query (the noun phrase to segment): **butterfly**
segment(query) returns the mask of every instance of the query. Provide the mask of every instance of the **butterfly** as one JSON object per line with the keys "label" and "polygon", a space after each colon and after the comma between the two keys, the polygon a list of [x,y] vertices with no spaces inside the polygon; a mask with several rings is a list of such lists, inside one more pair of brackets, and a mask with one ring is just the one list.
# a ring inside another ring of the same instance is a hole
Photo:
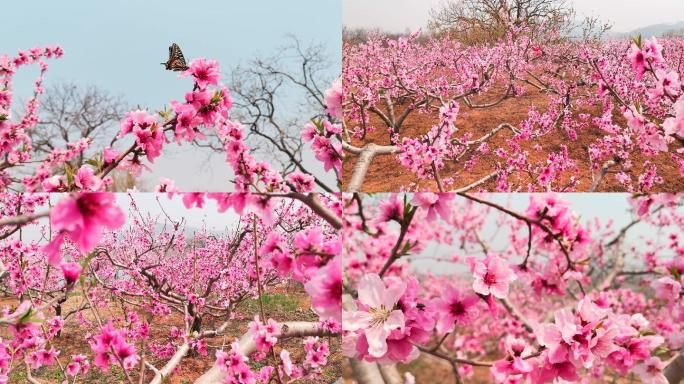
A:
{"label": "butterfly", "polygon": [[179,71],[184,71],[189,69],[186,62],[182,52],[180,48],[176,43],[172,43],[172,44],[169,48],[169,57],[167,62],[161,63],[161,65],[165,65],[166,70]]}

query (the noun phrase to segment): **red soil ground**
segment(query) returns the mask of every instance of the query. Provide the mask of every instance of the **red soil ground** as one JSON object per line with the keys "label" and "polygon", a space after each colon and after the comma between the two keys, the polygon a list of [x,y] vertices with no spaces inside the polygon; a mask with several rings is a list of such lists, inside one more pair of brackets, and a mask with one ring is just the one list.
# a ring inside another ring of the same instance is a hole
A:
{"label": "red soil ground", "polygon": [[[470,109],[462,105],[456,124],[460,132],[473,132],[473,138],[479,138],[503,122],[518,126],[519,122],[527,118],[529,107],[533,105],[542,113],[547,107],[546,96],[537,90],[531,89],[521,97],[506,100],[498,106],[484,109]],[[545,161],[549,153],[559,151],[561,144],[567,145],[570,158],[575,160],[579,169],[579,173],[566,172],[563,176],[564,184],[572,176],[578,177],[581,183],[577,190],[586,192],[592,184],[589,159],[587,152],[587,147],[605,134],[595,126],[588,129],[580,132],[576,141],[570,141],[563,130],[557,130],[537,139],[524,142],[521,148],[528,151],[530,162]],[[410,171],[401,166],[393,155],[377,156],[370,167],[361,190],[363,192],[396,192],[418,181]],[[498,159],[492,152],[496,148],[508,148],[506,141],[514,135],[509,130],[501,130],[498,135],[489,141],[490,153],[482,156],[472,171],[463,171],[463,160],[458,164],[448,163],[445,169],[440,172],[441,178],[452,177],[455,172],[461,172],[455,187],[465,186],[488,175],[495,169],[494,165]],[[634,181],[643,170],[643,161],[648,160],[658,165],[659,173],[664,179],[664,184],[658,186],[651,192],[671,192],[684,191],[684,180],[667,153],[651,158],[647,158],[637,153],[632,157],[634,166],[630,173]],[[416,137],[425,133],[438,121],[437,114],[418,113],[414,111],[404,123],[401,136]],[[360,147],[370,142],[380,145],[389,145],[389,140],[386,128],[379,118],[371,113],[371,124],[379,129],[366,136],[365,141],[355,140],[351,144]],[[624,192],[624,186],[618,182],[613,174],[607,174],[597,192]],[[342,179],[343,191],[348,184],[356,159],[354,155],[347,154],[343,164]],[[524,190],[531,179],[528,175],[517,175],[510,178],[510,183],[519,186]],[[438,187],[434,181],[424,181],[419,183],[419,188],[436,191]],[[491,180],[482,187],[483,191],[495,191],[495,181]],[[536,151],[532,148],[538,143],[543,147],[543,151]],[[401,114],[402,106],[398,104],[395,108],[397,115]],[[482,98],[474,102],[485,102],[487,98]],[[355,126],[354,122],[348,121],[348,126]],[[497,99],[494,95],[489,99]]]}

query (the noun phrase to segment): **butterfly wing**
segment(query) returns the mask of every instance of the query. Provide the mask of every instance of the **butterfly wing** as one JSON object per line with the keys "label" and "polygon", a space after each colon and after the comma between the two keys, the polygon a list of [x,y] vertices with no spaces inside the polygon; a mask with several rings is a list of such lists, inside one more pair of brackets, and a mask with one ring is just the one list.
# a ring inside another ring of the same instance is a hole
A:
{"label": "butterfly wing", "polygon": [[189,68],[186,63],[185,59],[182,52],[180,48],[176,43],[172,43],[169,47],[169,57],[165,65],[167,70],[180,71],[184,71]]}
{"label": "butterfly wing", "polygon": [[184,60],[180,59],[174,59],[170,64],[170,70],[177,71],[184,71],[188,69],[189,69]]}
{"label": "butterfly wing", "polygon": [[181,50],[179,46],[175,43],[173,43],[170,48],[169,69],[175,71],[184,71],[188,69],[187,63]]}

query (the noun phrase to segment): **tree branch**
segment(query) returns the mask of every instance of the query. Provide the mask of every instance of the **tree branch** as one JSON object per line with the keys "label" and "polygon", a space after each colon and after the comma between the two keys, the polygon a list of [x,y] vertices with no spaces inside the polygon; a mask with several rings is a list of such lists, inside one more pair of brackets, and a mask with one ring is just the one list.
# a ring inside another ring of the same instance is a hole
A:
{"label": "tree branch", "polygon": [[[332,336],[331,332],[320,327],[319,323],[313,322],[286,322],[281,324],[281,330],[279,338],[300,338],[312,336]],[[215,365],[195,381],[195,384],[219,384],[224,382],[226,375],[218,366]],[[253,337],[250,333],[245,333],[240,340],[240,352],[246,356],[256,351],[256,343]]]}

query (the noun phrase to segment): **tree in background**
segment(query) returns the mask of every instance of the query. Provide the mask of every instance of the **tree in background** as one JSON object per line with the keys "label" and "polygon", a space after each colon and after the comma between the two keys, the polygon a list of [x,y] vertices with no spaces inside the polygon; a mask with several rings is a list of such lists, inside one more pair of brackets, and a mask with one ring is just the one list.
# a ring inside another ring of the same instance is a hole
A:
{"label": "tree in background", "polygon": [[[335,182],[321,178],[321,172],[317,172],[305,163],[307,148],[301,135],[302,127],[313,120],[323,118],[325,114],[325,91],[333,79],[330,73],[333,65],[324,45],[312,43],[305,45],[295,37],[290,36],[287,43],[277,49],[273,55],[266,57],[256,57],[244,65],[237,66],[230,71],[229,87],[234,102],[230,117],[244,126],[248,141],[260,158],[268,159],[286,175],[296,172],[301,172],[315,176],[317,186],[328,193],[336,189]],[[221,152],[225,149],[216,135],[210,135],[210,140],[195,141],[195,145]]]}
{"label": "tree in background", "polygon": [[528,26],[538,34],[545,34],[552,31],[564,30],[570,27],[570,23],[574,16],[574,10],[567,0],[449,0],[439,8],[432,10],[429,27],[438,33],[446,34],[468,44],[487,43],[502,39],[514,27]]}
{"label": "tree in background", "polygon": [[[93,147],[100,148],[107,146],[113,146],[119,139],[116,135],[119,128],[119,123],[124,117],[127,110],[127,104],[122,96],[112,94],[106,90],[93,85],[87,86],[81,86],[72,82],[62,82],[48,87],[43,98],[38,124],[29,130],[28,134],[32,142],[32,147],[36,157],[41,158],[49,156],[55,149],[64,147],[69,143],[85,138],[93,140]],[[113,180],[112,191],[123,191],[135,186],[139,188],[143,187],[137,179],[127,171],[116,171],[112,173]],[[71,169],[78,170],[95,151],[88,149],[66,162]],[[63,175],[65,170],[56,170]]]}
{"label": "tree in background", "polygon": [[[119,130],[108,135],[111,139],[105,147],[97,146],[92,135],[99,127],[97,119],[106,123],[110,115],[106,113],[93,121],[83,119],[88,113],[81,114],[76,125],[66,127],[60,112],[71,110],[57,103],[56,112],[48,111],[48,115],[57,114],[56,130],[48,135],[66,136],[73,128],[79,136],[50,151],[46,156],[38,156],[32,140],[40,120],[44,77],[49,67],[48,60],[61,58],[63,51],[59,46],[35,47],[27,51],[19,51],[16,56],[0,55],[0,190],[14,190],[31,192],[84,191],[115,190],[114,170],[123,170],[136,177],[148,171],[168,143],[202,143],[223,153],[229,166],[238,168],[237,173],[249,177],[266,171],[266,163],[256,161],[250,154],[260,152],[260,148],[246,145],[246,136],[258,137],[285,154],[275,159],[290,164],[268,170],[294,179],[290,186],[307,184],[305,190],[310,191],[309,184],[326,191],[332,191],[320,178],[322,173],[304,168],[303,142],[311,142],[311,155],[322,163],[323,171],[338,177],[341,166],[341,144],[337,141],[342,128],[335,122],[341,119],[341,85],[338,80],[328,91],[320,88],[323,57],[314,55],[321,49],[304,50],[295,45],[303,61],[301,77],[283,72],[276,61],[256,62],[257,87],[249,83],[239,84],[238,100],[244,108],[237,113],[248,121],[245,125],[233,120],[231,110],[234,103],[230,90],[221,82],[220,64],[215,60],[195,58],[179,77],[192,77],[193,90],[172,97],[164,110],[156,112],[138,109],[127,112],[119,124]],[[40,75],[34,83],[33,92],[20,114],[13,116],[13,77],[18,69],[32,65],[40,66]],[[275,105],[280,97],[294,99],[293,94],[275,94],[286,80],[305,91],[303,104],[310,106],[307,113],[288,107],[292,114],[276,118]],[[172,180],[162,178],[157,183],[156,191],[168,192],[174,189]],[[67,92],[55,98],[71,103]],[[271,178],[267,182],[271,187],[284,180]],[[46,141],[39,138],[40,150],[47,150]],[[86,94],[80,102],[86,108],[90,102]],[[77,170],[71,162],[81,164]],[[244,162],[248,156],[251,163]]]}
{"label": "tree in background", "polygon": [[[122,97],[113,95],[106,91],[95,86],[82,87],[74,83],[59,83],[48,88],[42,100],[42,107],[38,124],[28,132],[33,144],[33,150],[38,154],[47,155],[58,147],[82,138],[90,138],[103,145],[111,145],[107,138],[118,131],[119,122],[124,116],[127,109]],[[76,170],[84,163],[84,154],[82,153],[67,162]]]}

